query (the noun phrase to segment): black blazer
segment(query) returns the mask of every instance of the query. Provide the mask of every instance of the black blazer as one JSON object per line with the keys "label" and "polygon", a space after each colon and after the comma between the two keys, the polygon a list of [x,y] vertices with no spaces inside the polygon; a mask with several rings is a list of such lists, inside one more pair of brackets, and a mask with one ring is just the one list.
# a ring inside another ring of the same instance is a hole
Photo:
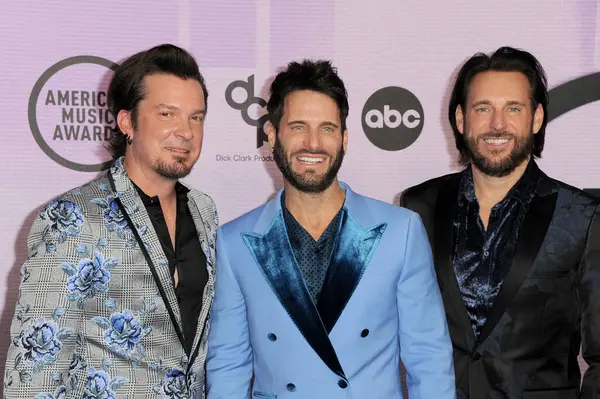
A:
{"label": "black blazer", "polygon": [[[453,220],[457,205],[458,188],[461,172],[433,179],[405,191],[401,197],[400,205],[417,212],[424,222],[434,253],[438,280],[442,294],[453,346],[457,391],[457,398],[484,399],[508,398],[543,399],[600,398],[600,225],[598,200],[582,191],[550,178],[543,173],[537,190],[523,224],[515,256],[479,338],[475,339],[452,265],[453,247]],[[589,365],[580,390],[581,377],[577,359],[581,343],[583,350],[583,357]]]}

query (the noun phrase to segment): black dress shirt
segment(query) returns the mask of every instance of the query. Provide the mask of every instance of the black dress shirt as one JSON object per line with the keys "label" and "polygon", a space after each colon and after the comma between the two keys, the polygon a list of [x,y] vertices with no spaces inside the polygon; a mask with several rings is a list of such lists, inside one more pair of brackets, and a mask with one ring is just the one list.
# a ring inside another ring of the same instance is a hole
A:
{"label": "black dress shirt", "polygon": [[178,282],[175,291],[180,308],[184,339],[184,348],[189,358],[196,333],[198,320],[201,310],[204,289],[208,279],[208,273],[206,267],[206,257],[201,247],[194,221],[188,207],[188,199],[187,194],[190,190],[178,182],[175,187],[177,198],[176,229],[174,249],[158,197],[150,197],[136,186],[137,190],[148,213],[167,259],[171,274],[174,278],[176,269],[178,274]]}
{"label": "black dress shirt", "polygon": [[486,230],[479,215],[479,204],[475,194],[471,167],[464,171],[459,186],[458,210],[454,222],[454,246],[453,263],[456,276],[475,336],[479,335],[501,287],[505,276],[513,260],[521,226],[537,187],[540,175],[539,169],[534,161],[530,161],[523,175],[502,200],[492,208]]}
{"label": "black dress shirt", "polygon": [[341,208],[317,241],[300,225],[288,209],[286,208],[284,195],[282,195],[281,204],[283,211],[286,228],[294,255],[305,281],[314,304],[317,306],[319,297],[328,269],[332,252],[336,241],[342,210]]}

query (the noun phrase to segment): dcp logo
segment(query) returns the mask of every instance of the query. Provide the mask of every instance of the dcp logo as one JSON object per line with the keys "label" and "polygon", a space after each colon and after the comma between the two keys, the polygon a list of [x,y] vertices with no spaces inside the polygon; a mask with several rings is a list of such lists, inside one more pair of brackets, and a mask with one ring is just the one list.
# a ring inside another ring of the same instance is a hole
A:
{"label": "dcp logo", "polygon": [[90,56],[75,56],[58,62],[45,71],[36,82],[31,92],[28,105],[29,123],[31,131],[38,145],[52,160],[65,167],[78,171],[93,172],[107,169],[111,163],[110,157],[103,144],[110,139],[115,130],[116,120],[108,109],[106,90],[114,71],[119,65],[102,57]]}
{"label": "dcp logo", "polygon": [[402,87],[390,86],[381,89],[372,94],[366,102],[362,112],[362,126],[366,136],[372,144],[383,150],[396,151],[407,148],[417,140],[423,128],[424,122],[424,114],[422,105],[415,95]]}
{"label": "dcp logo", "polygon": [[[260,148],[268,139],[267,135],[264,130],[264,126],[268,119],[267,113],[256,119],[251,118],[249,114],[249,107],[255,104],[262,108],[266,106],[267,102],[262,98],[254,96],[254,75],[250,75],[247,81],[239,80],[230,83],[226,89],[225,94],[225,98],[229,106],[236,110],[240,110],[243,121],[251,126],[256,127],[256,148]],[[241,89],[245,92],[245,99],[241,102],[237,102],[234,98],[234,90]]]}

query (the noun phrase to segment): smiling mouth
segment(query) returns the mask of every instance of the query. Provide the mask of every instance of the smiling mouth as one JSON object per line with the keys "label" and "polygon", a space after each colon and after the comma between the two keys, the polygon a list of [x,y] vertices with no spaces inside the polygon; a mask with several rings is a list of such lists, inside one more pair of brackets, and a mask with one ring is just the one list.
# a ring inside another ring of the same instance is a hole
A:
{"label": "smiling mouth", "polygon": [[325,161],[325,157],[312,157],[304,156],[300,156],[296,158],[300,163],[309,165],[313,165],[321,163]]}
{"label": "smiling mouth", "polygon": [[494,145],[502,145],[507,143],[512,139],[510,138],[485,138],[483,140],[485,144]]}
{"label": "smiling mouth", "polygon": [[166,149],[172,152],[180,154],[188,154],[190,151],[186,149],[170,147],[166,147]]}

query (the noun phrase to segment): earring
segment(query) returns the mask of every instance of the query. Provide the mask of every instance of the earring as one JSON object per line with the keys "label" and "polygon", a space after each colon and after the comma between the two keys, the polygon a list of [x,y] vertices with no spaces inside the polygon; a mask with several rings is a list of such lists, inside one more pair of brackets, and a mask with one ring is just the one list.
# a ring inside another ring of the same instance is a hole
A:
{"label": "earring", "polygon": [[129,145],[131,145],[133,140],[131,139],[129,135],[125,135],[126,140]]}

